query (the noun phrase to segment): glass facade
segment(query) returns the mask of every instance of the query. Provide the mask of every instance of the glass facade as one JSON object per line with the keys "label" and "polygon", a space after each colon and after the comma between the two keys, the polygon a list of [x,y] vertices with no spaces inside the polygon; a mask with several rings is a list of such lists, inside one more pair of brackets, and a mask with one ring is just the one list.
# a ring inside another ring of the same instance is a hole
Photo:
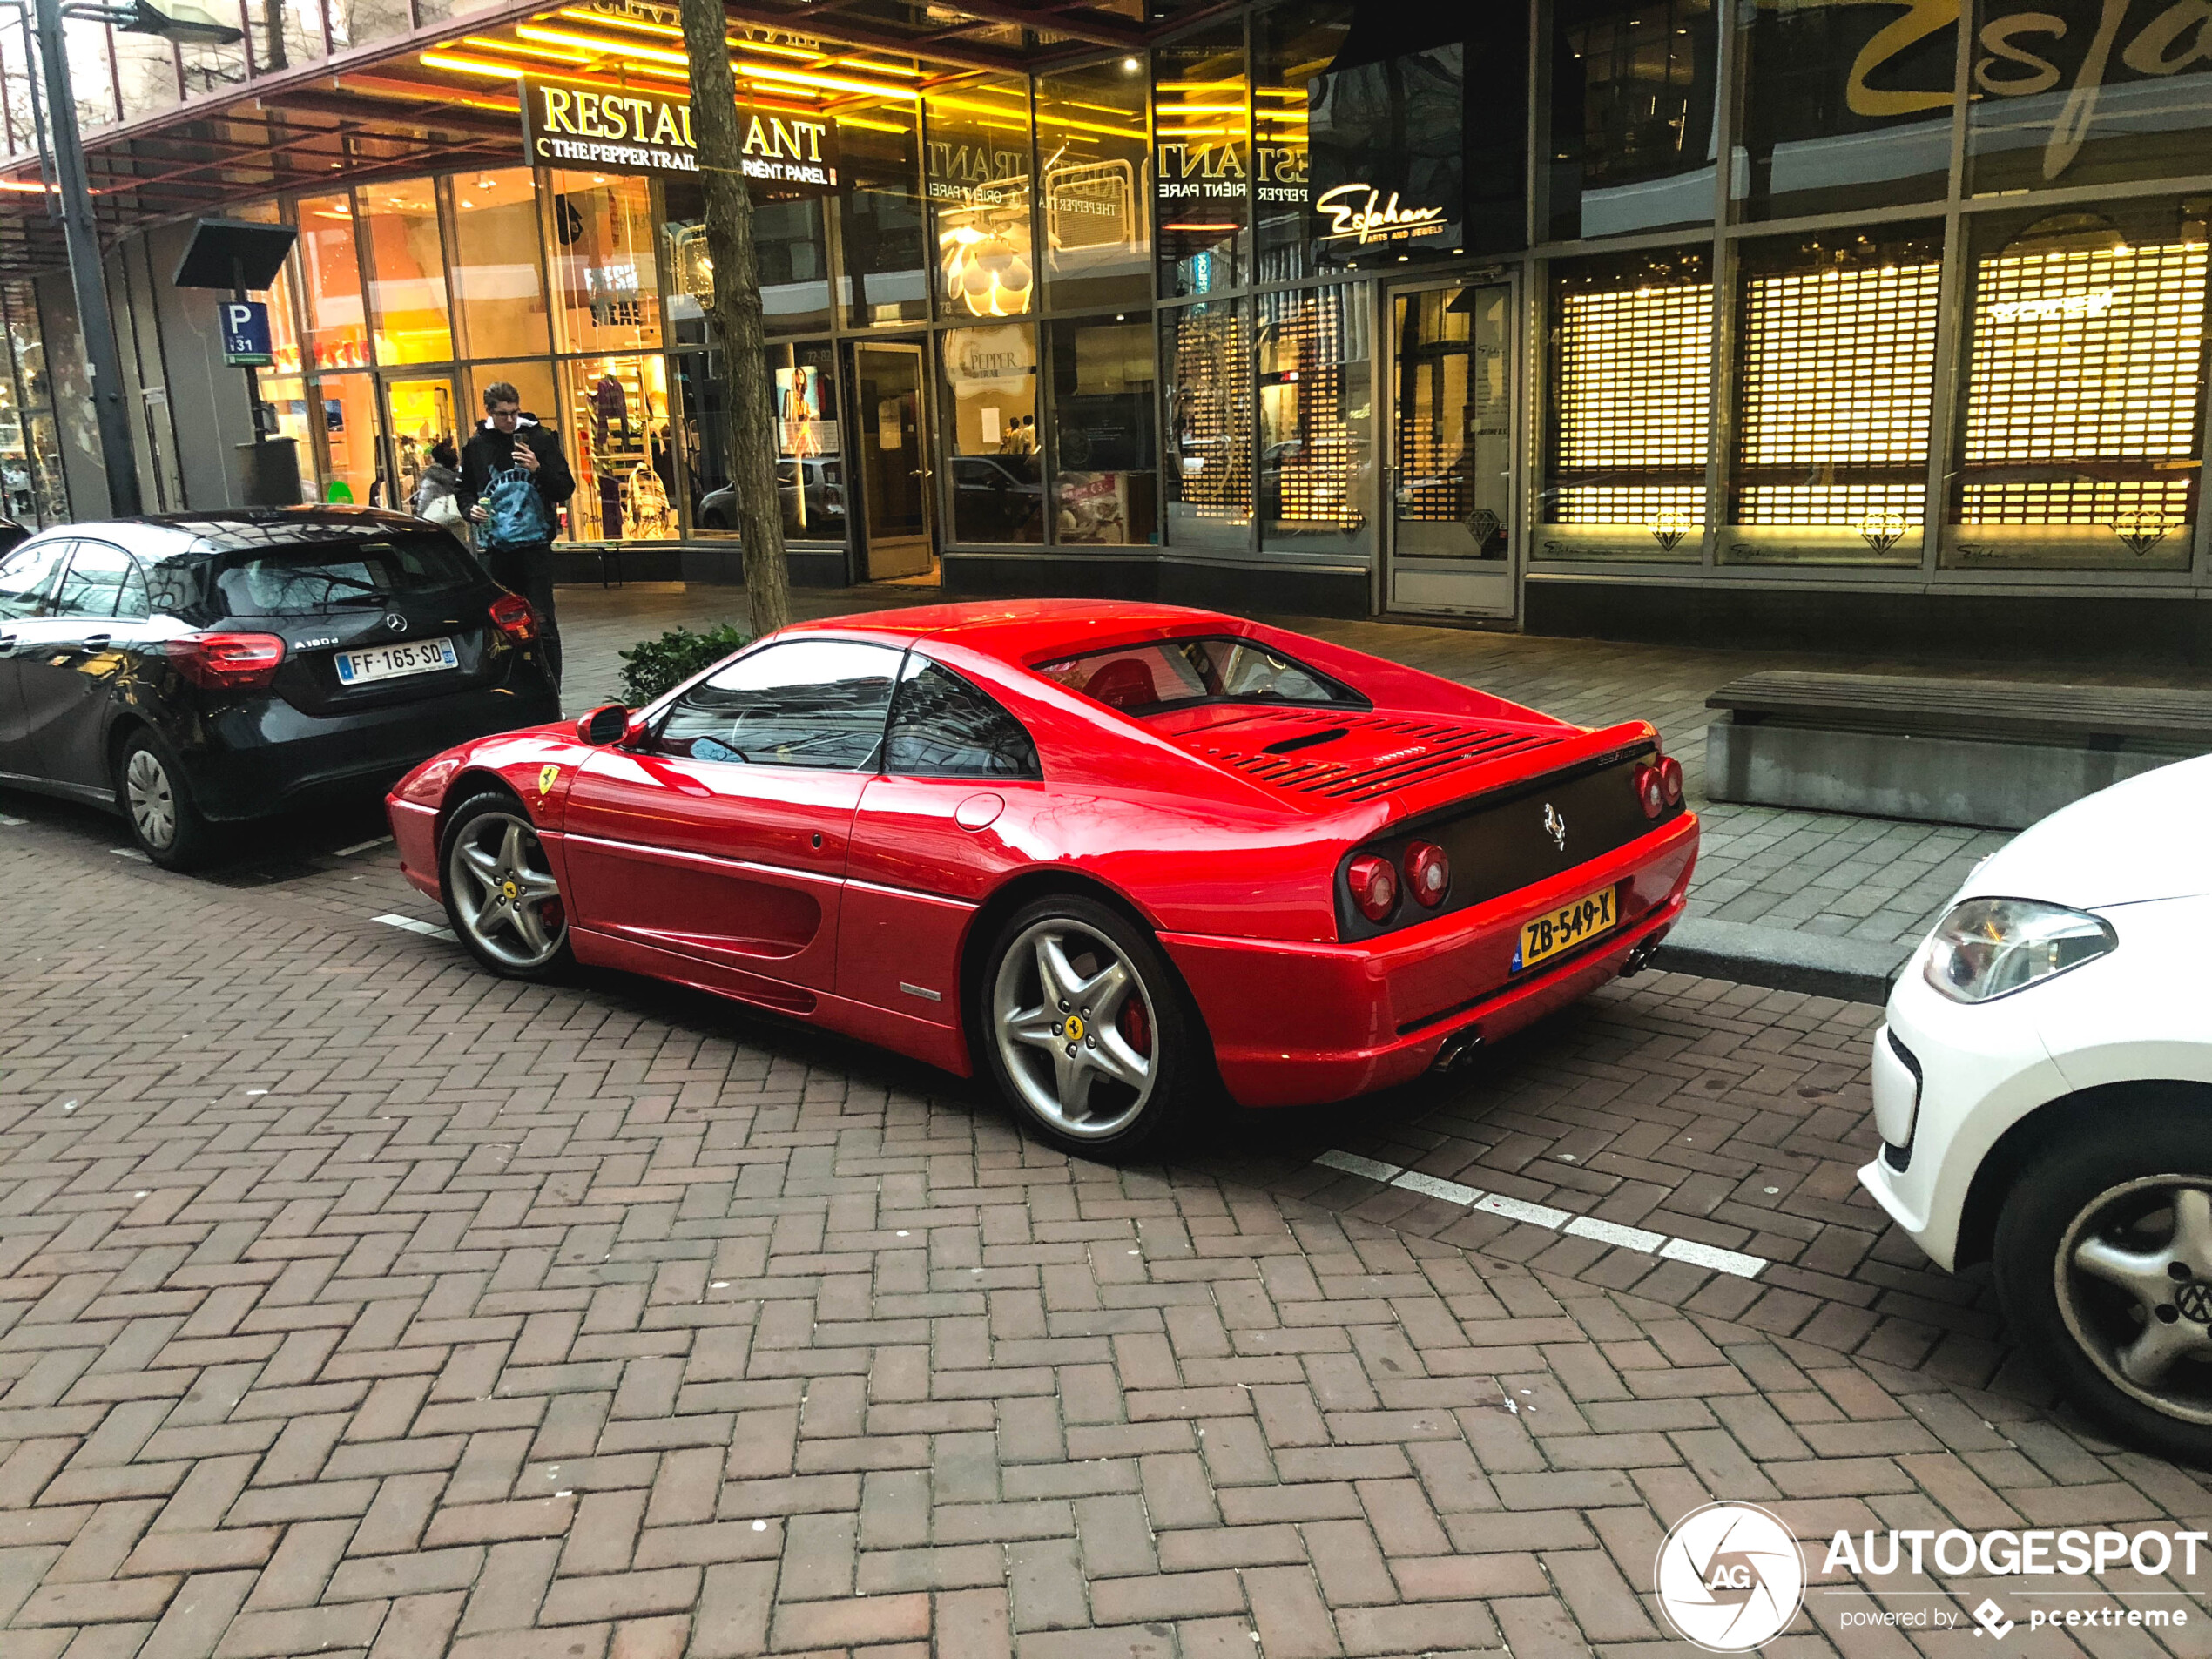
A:
{"label": "glass facade", "polygon": [[[1206,15],[1136,53],[1031,41],[1055,58],[1033,73],[982,72],[856,49],[835,99],[840,179],[826,197],[758,199],[755,226],[786,534],[805,548],[843,550],[847,576],[911,577],[914,550],[1080,562],[1122,547],[1219,567],[1328,573],[1393,606],[1480,576],[1491,594],[1553,578],[1716,583],[2212,585],[2212,532],[2201,512],[2212,232],[2212,10],[2134,1],[1545,0],[1452,10],[1289,0]],[[405,502],[433,444],[467,434],[496,379],[563,437],[579,478],[561,531],[571,542],[706,539],[735,532],[726,470],[732,409],[699,193],[691,179],[524,166],[351,179],[240,212],[297,226],[299,250],[271,293],[274,362],[260,382],[321,498]],[[309,64],[474,9],[458,0],[268,0],[235,57],[130,44],[79,74],[89,124],[139,118],[252,74]],[[0,400],[0,465],[11,502],[45,511],[56,403],[11,332],[13,396]],[[15,147],[29,144],[20,53],[0,38],[0,99]],[[1393,582],[1397,561],[1424,565],[1426,587]]]}

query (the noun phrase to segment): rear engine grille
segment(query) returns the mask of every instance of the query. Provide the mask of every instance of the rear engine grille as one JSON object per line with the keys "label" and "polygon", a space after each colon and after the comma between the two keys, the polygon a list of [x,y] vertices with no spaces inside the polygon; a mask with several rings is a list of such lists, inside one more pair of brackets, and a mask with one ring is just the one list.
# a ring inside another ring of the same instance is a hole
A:
{"label": "rear engine grille", "polygon": [[[1270,710],[1267,718],[1271,730],[1293,719],[1341,731],[1373,733],[1393,745],[1392,751],[1351,765],[1297,753],[1251,752],[1224,744],[1194,743],[1193,752],[1280,790],[1347,801],[1369,800],[1401,787],[1510,757],[1548,748],[1563,740],[1561,736],[1476,725],[1334,711],[1289,714]],[[1279,740],[1270,748],[1285,748]]]}

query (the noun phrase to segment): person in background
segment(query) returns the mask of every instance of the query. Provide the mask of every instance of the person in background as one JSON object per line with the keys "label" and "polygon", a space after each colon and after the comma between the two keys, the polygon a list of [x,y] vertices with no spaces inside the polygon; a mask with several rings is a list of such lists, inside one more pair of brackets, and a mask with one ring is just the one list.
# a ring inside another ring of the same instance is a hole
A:
{"label": "person in background", "polygon": [[521,408],[519,392],[503,381],[483,388],[487,416],[462,449],[459,496],[463,512],[479,528],[478,544],[493,579],[528,600],[535,614],[549,671],[558,685],[562,659],[552,579],[552,541],[557,524],[556,509],[574,494],[575,481],[557,435]]}
{"label": "person in background", "polygon": [[457,499],[460,488],[459,455],[450,440],[442,438],[431,446],[422,475],[410,505],[411,512],[448,529],[466,539],[468,523]]}

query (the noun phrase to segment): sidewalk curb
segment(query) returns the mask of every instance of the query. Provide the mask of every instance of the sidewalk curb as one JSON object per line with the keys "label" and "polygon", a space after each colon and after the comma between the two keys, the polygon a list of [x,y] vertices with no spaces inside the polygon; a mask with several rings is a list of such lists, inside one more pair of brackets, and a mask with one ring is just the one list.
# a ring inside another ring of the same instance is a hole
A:
{"label": "sidewalk curb", "polygon": [[1887,1001],[1889,984],[1911,953],[1911,946],[1802,933],[1709,919],[1687,919],[1676,925],[1653,958],[1653,968],[1762,987],[1880,1005]]}

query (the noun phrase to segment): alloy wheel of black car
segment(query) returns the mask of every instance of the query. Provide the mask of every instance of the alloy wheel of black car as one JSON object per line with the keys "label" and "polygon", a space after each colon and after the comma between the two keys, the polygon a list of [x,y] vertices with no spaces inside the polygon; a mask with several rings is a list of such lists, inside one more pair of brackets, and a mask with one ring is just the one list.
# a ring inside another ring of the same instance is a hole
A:
{"label": "alloy wheel of black car", "polygon": [[192,796],[191,787],[173,752],[150,732],[141,732],[129,738],[120,752],[117,769],[117,799],[138,846],[158,866],[179,872],[204,863],[212,852],[211,833]]}
{"label": "alloy wheel of black car", "polygon": [[504,792],[486,792],[462,803],[448,822],[441,854],[442,884],[446,908],[458,939],[482,964],[504,976],[536,981],[556,977],[573,963],[565,907],[543,845],[523,807]]}

